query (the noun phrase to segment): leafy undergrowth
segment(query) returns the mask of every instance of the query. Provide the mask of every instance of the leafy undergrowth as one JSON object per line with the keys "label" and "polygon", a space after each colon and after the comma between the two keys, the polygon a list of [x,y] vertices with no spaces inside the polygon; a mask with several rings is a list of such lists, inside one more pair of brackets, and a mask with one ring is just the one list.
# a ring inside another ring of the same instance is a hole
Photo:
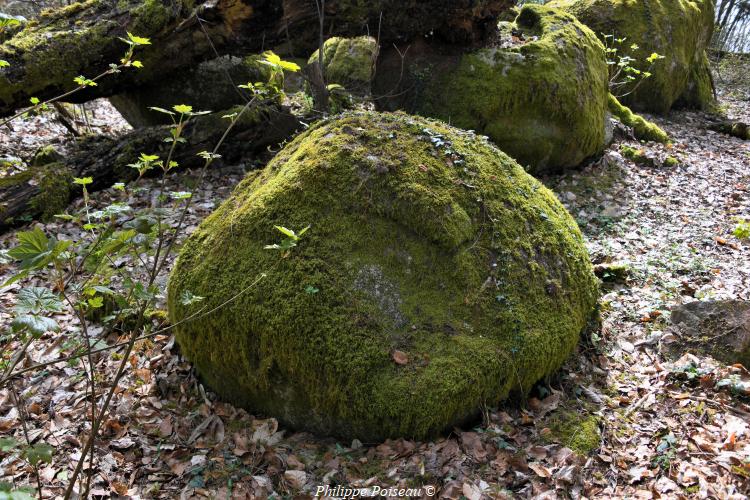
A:
{"label": "leafy undergrowth", "polygon": [[[740,366],[729,367],[688,355],[670,364],[660,352],[670,306],[701,298],[750,298],[749,249],[732,234],[738,217],[750,218],[750,145],[704,129],[705,116],[682,111],[657,122],[674,138],[674,146],[627,144],[657,158],[675,157],[677,164],[635,163],[621,156],[617,143],[599,160],[578,172],[546,180],[579,221],[596,264],[618,263],[618,279],[604,286],[602,330],[585,341],[557,378],[539,386],[528,399],[486,410],[484,421],[431,442],[396,440],[379,443],[342,443],[280,428],[274,419],[255,416],[217,401],[199,383],[167,334],[141,341],[131,357],[129,371],[121,382],[101,439],[97,441],[92,493],[98,497],[137,496],[145,498],[306,498],[323,485],[433,487],[443,498],[588,497],[703,497],[742,498],[750,488],[750,409],[747,404],[749,373]],[[9,391],[0,391],[0,436],[24,440],[23,419],[30,442],[54,447],[51,463],[41,462],[40,477],[46,498],[61,495],[88,431],[85,377],[75,360],[28,372],[17,383],[24,415],[20,415]],[[72,315],[61,313],[56,318],[63,330],[33,342],[25,366],[70,356],[81,348],[81,329]],[[190,231],[229,193],[244,171],[227,167],[211,171],[189,214]],[[34,470],[16,454],[0,452],[0,480],[19,486],[35,486]],[[132,206],[148,205],[153,182],[146,179],[123,194],[112,190],[96,198],[103,205],[123,195]],[[95,363],[101,380],[111,379],[120,357],[117,349],[96,354]],[[0,324],[6,328],[19,284],[0,290]],[[79,228],[60,222],[46,225],[45,232],[76,240]],[[34,143],[0,153],[23,156],[33,150]],[[747,115],[748,102],[734,100],[732,112]],[[13,246],[14,236],[0,236],[0,248]],[[174,177],[167,182],[183,187],[190,179]],[[0,279],[13,271],[7,263]],[[112,345],[119,340],[111,337],[100,340]],[[131,262],[119,262],[127,271]]]}

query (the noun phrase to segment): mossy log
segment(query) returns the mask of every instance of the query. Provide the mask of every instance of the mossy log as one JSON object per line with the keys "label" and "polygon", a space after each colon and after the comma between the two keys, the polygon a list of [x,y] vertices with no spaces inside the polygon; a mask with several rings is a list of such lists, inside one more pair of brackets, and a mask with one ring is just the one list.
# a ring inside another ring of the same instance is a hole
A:
{"label": "mossy log", "polygon": [[[166,158],[170,144],[163,141],[169,134],[169,126],[154,126],[135,130],[121,137],[91,136],[80,139],[67,157],[51,162],[35,161],[25,170],[17,174],[0,178],[0,231],[32,218],[44,220],[64,211],[70,201],[81,193],[73,187],[72,177],[92,177],[93,183],[88,186],[89,192],[108,188],[117,182],[126,182],[136,179],[137,171],[127,165],[135,162],[141,152]],[[245,113],[238,121],[219,152],[225,161],[236,161],[285,141],[298,129],[299,121],[289,112],[276,106],[264,106]],[[236,108],[199,117],[187,125],[183,136],[188,141],[176,149],[173,158],[182,168],[200,167],[204,161],[196,153],[212,150],[229,124],[222,116],[239,110]]]}
{"label": "mossy log", "polygon": [[[0,58],[10,65],[0,70],[0,116],[8,115],[17,109],[28,105],[30,98],[48,99],[75,88],[74,79],[80,75],[91,78],[105,71],[121,59],[127,47],[120,39],[128,32],[151,39],[152,45],[139,48],[136,56],[145,66],[139,70],[130,68],[70,97],[71,101],[80,102],[167,80],[177,72],[186,70],[201,62],[222,55],[246,56],[270,48],[288,57],[308,54],[318,46],[319,25],[315,2],[308,0],[219,0],[202,3],[192,0],[86,0],[61,9],[48,11],[9,37],[5,33],[0,39]],[[507,0],[439,0],[427,2],[416,0],[380,0],[369,2],[358,0],[329,0],[326,4],[325,36],[379,34],[381,43],[432,34],[472,42],[479,39],[511,3]]]}
{"label": "mossy log", "polygon": [[281,1],[225,0],[198,5],[192,0],[169,1],[153,0],[144,1],[124,0],[115,1],[88,0],[57,10],[47,11],[0,45],[0,58],[10,64],[0,71],[0,115],[8,115],[16,109],[27,105],[31,96],[44,100],[76,88],[73,79],[79,75],[91,78],[107,70],[110,64],[119,62],[128,47],[119,39],[129,33],[152,39],[152,44],[138,49],[135,57],[145,65],[141,70],[129,68],[116,75],[101,79],[98,84],[70,97],[77,102],[114,94],[124,89],[167,78],[170,73],[205,59],[216,49],[239,43],[261,46],[263,42],[263,26],[272,26],[281,19]]}
{"label": "mossy log", "polygon": [[746,123],[738,121],[733,121],[724,121],[712,123],[708,125],[708,129],[735,137],[744,140],[750,140],[750,126]]}

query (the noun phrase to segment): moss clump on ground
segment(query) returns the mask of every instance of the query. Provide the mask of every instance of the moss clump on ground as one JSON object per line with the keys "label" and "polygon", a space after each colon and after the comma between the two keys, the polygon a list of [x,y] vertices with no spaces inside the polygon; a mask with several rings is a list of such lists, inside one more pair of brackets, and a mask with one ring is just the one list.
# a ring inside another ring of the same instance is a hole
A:
{"label": "moss clump on ground", "polygon": [[602,45],[591,31],[570,15],[559,10],[537,5],[525,5],[513,24],[501,23],[502,31],[521,32],[527,42],[504,48],[489,48],[477,50],[461,56],[455,68],[431,69],[430,81],[417,107],[418,113],[443,119],[458,126],[486,134],[505,152],[536,174],[577,166],[585,159],[602,151],[605,144],[605,125],[608,93],[607,68]]}
{"label": "moss clump on ground", "polygon": [[[323,48],[323,64],[325,71],[326,82],[342,85],[348,90],[359,91],[369,91],[369,85],[373,78],[375,63],[378,53],[378,44],[374,38],[366,36],[351,38],[332,37],[325,41]],[[319,51],[316,50],[309,58],[308,65],[317,62],[319,57]]]}
{"label": "moss clump on ground", "polygon": [[663,163],[663,166],[668,167],[675,167],[679,165],[680,164],[680,160],[679,159],[671,155],[666,157]]}
{"label": "moss clump on ground", "polygon": [[[705,51],[713,32],[714,14],[714,0],[655,0],[643,1],[621,0],[554,0],[550,5],[562,8],[570,12],[600,36],[612,35],[616,38],[626,38],[624,45],[618,48],[622,54],[634,57],[640,61],[635,63],[637,69],[651,72],[652,76],[646,79],[631,93],[620,100],[635,110],[665,113],[678,101],[682,104],[701,109],[711,108],[713,104],[713,87]],[[654,52],[664,56],[649,71],[645,58]],[[634,53],[627,48],[636,43],[640,48]]]}
{"label": "moss clump on ground", "polygon": [[550,432],[543,435],[545,440],[563,445],[582,455],[589,455],[599,448],[601,441],[601,433],[599,427],[599,418],[591,414],[582,415],[576,411],[565,409],[560,409],[550,415],[546,425]]}
{"label": "moss clump on ground", "polygon": [[[206,383],[228,401],[274,417],[294,428],[369,442],[397,436],[425,438],[477,415],[481,405],[498,403],[512,391],[525,392],[539,379],[557,369],[573,349],[595,306],[598,290],[580,231],[554,195],[505,154],[472,133],[449,127],[441,122],[401,114],[351,113],[319,123],[287,145],[264,170],[244,180],[230,197],[187,240],[169,280],[168,305],[179,345]],[[274,224],[296,229],[312,226],[287,258],[263,246],[280,240]],[[179,299],[186,292],[207,298],[200,305],[184,306]],[[217,312],[185,320],[200,308],[207,311],[225,303]]]}
{"label": "moss clump on ground", "polygon": [[621,145],[619,150],[622,156],[638,164],[647,164],[647,158],[644,150],[630,146],[626,145]]}
{"label": "moss clump on ground", "polygon": [[608,106],[611,113],[625,125],[632,128],[634,136],[638,139],[648,141],[653,141],[663,143],[667,143],[669,139],[668,135],[657,125],[632,112],[630,108],[621,104],[616,97],[610,94],[608,100]]}

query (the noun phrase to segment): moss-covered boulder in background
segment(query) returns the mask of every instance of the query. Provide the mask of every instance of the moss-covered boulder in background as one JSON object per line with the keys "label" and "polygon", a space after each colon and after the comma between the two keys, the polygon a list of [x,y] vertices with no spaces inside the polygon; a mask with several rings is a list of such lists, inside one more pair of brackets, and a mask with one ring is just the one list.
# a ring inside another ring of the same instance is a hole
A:
{"label": "moss-covered boulder in background", "polygon": [[[506,155],[476,135],[431,120],[400,114],[354,113],[321,122],[287,145],[263,171],[250,175],[220,207],[188,238],[170,277],[168,304],[178,343],[206,383],[226,400],[277,419],[294,428],[370,442],[393,436],[426,437],[477,415],[481,405],[492,405],[515,391],[524,392],[536,381],[557,369],[574,348],[596,305],[597,287],[578,227],[553,194]],[[263,247],[280,239],[274,224],[298,230],[311,226],[288,256]],[[180,299],[194,294],[206,300],[190,306]]]}
{"label": "moss-covered boulder in background", "polygon": [[[377,104],[382,108],[400,108],[445,120],[455,125],[487,135],[505,152],[534,173],[550,172],[578,165],[585,159],[602,151],[606,141],[606,121],[608,92],[607,71],[603,47],[594,34],[571,15],[545,6],[525,5],[513,23],[502,23],[492,46],[453,56],[445,50],[407,51],[407,86],[413,93],[395,105],[382,98]],[[397,54],[392,61],[381,61],[377,71],[383,75],[374,93],[379,95],[395,94],[393,80],[401,80],[401,57]]]}
{"label": "moss-covered boulder in background", "polygon": [[[367,36],[351,38],[332,37],[325,41],[323,49],[323,65],[327,84],[338,84],[351,91],[369,93],[370,84],[372,80],[378,53],[378,44],[374,38]],[[320,52],[316,50],[309,58],[308,63],[318,62]]]}
{"label": "moss-covered boulder in background", "polygon": [[[712,36],[714,19],[714,0],[553,0],[550,5],[564,9],[572,13],[600,36],[610,35],[627,40],[617,49],[624,55],[628,55],[640,60],[633,65],[644,72],[650,65],[643,60],[653,52],[666,56],[651,67],[652,76],[638,85],[633,92],[619,99],[625,104],[636,110],[665,113],[675,104],[707,110],[714,102],[713,86],[705,50]],[[635,53],[628,48],[633,43],[640,47]]]}

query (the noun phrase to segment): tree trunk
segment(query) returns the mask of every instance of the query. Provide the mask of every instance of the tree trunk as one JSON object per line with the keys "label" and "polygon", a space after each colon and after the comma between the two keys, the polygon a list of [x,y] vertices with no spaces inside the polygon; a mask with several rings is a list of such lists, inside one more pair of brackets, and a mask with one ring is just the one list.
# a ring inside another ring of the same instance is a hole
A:
{"label": "tree trunk", "polygon": [[[169,134],[169,125],[138,129],[118,138],[99,136],[84,138],[78,141],[72,153],[62,160],[44,165],[32,165],[27,170],[13,176],[0,178],[0,229],[5,229],[36,218],[47,219],[63,211],[71,199],[81,194],[73,188],[72,177],[92,177],[93,183],[86,187],[91,191],[109,188],[116,182],[127,182],[137,178],[137,171],[127,165],[135,162],[141,153],[157,155],[166,160],[170,144],[163,141]],[[266,105],[246,110],[219,151],[223,161],[233,162],[258,153],[287,139],[299,128],[299,121],[289,111],[274,105]],[[228,120],[221,118],[242,108],[232,109],[199,117],[187,125],[183,137],[188,141],[176,148],[173,158],[182,168],[199,167],[205,162],[196,153],[212,150],[229,125]]]}

